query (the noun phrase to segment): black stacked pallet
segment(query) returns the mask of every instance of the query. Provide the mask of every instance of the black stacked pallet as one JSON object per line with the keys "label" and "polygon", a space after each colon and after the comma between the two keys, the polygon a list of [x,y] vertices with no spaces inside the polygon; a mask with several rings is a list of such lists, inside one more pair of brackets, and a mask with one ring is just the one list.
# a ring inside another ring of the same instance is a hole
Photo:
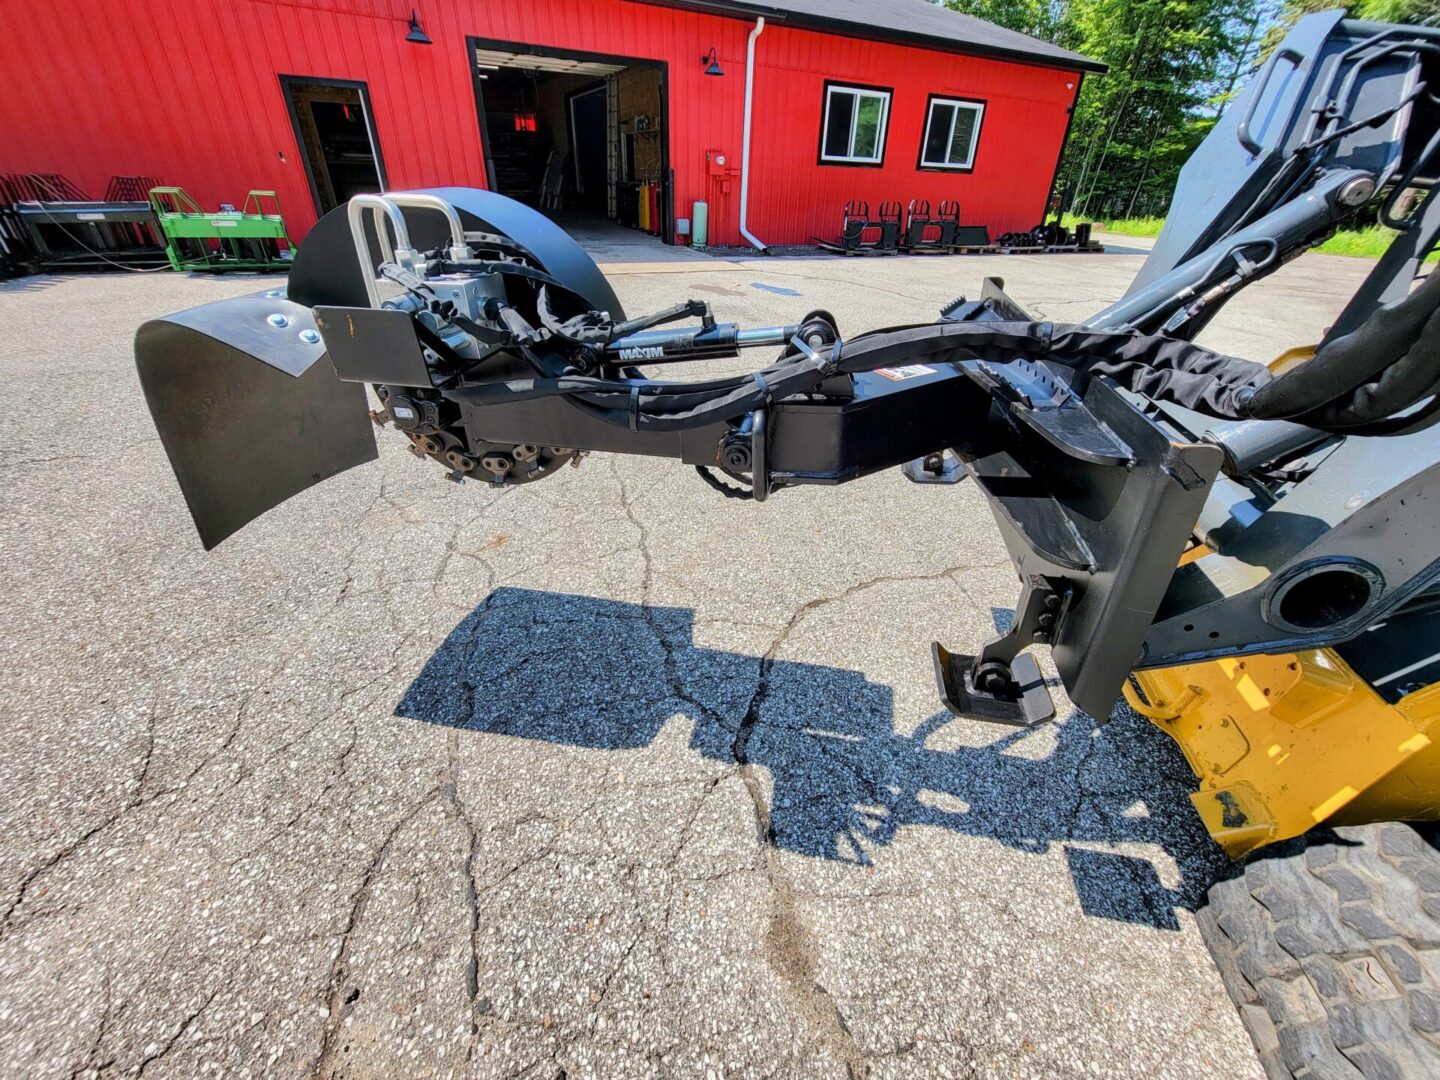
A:
{"label": "black stacked pallet", "polygon": [[104,200],[93,200],[58,174],[0,174],[0,202],[7,206],[6,240],[24,244],[26,250],[21,260],[45,271],[90,270],[114,268],[141,269],[169,265],[159,227],[144,191],[155,183],[152,177],[113,177]]}
{"label": "black stacked pallet", "polygon": [[878,214],[872,218],[867,200],[851,200],[844,205],[842,212],[842,228],[838,241],[830,241],[814,238],[816,244],[822,249],[836,254],[853,255],[893,255],[900,251],[902,208],[898,201],[886,201],[880,204]]}

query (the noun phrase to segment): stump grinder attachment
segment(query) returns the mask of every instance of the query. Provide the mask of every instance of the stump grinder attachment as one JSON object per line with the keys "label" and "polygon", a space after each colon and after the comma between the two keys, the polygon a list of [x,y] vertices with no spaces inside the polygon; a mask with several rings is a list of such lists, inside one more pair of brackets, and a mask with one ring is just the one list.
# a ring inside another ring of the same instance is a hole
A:
{"label": "stump grinder attachment", "polygon": [[[762,503],[796,485],[835,485],[900,465],[913,480],[951,482],[968,474],[989,501],[1021,582],[1014,623],[1004,635],[959,651],[933,646],[940,694],[954,713],[1022,726],[1049,720],[1055,708],[1030,646],[1044,644],[1073,703],[1104,718],[1133,671],[1137,706],[1183,743],[1202,778],[1201,816],[1232,852],[1291,835],[1407,768],[1405,814],[1437,814],[1440,768],[1415,695],[1437,679],[1435,522],[1440,519],[1440,278],[1416,281],[1440,230],[1440,96],[1440,31],[1354,22],[1323,14],[1303,19],[1185,167],[1166,229],[1126,297],[1077,326],[1033,320],[991,280],[977,299],[950,304],[935,321],[842,337],[843,317],[812,310],[788,325],[750,330],[717,321],[702,301],[630,318],[583,249],[539,213],[493,193],[458,188],[359,196],[323,218],[298,249],[287,291],[225,301],[144,324],[135,340],[141,383],[202,540],[208,548],[302,489],[376,457],[365,387],[379,400],[375,418],[448,479],[506,485],[537,482],[589,451],[674,457],[726,495]],[[1230,297],[1368,211],[1399,229],[1394,244],[1312,356],[1277,369],[1200,348],[1191,340]],[[1345,766],[1291,786],[1266,748],[1306,758],[1304,716],[1329,701],[1337,717],[1360,700],[1336,689],[1348,679],[1390,710],[1385,747],[1355,743],[1357,722],[1327,729],[1328,748],[1351,746]],[[1248,705],[1245,734],[1186,719],[1222,685]],[[769,363],[749,373],[663,378],[666,366],[711,361],[768,349]],[[1402,219],[1401,193],[1418,188],[1424,195]],[[1401,626],[1405,632],[1385,646],[1376,629]]]}

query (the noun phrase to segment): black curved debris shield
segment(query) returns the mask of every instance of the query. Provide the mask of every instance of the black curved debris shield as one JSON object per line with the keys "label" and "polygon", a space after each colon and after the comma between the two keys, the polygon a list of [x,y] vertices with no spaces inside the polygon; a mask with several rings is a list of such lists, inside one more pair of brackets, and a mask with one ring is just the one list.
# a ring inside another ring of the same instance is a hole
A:
{"label": "black curved debris shield", "polygon": [[308,487],[378,456],[363,385],[338,380],[321,344],[309,309],[269,292],[221,301],[146,322],[136,334],[135,349],[139,376],[149,408],[205,549],[209,550],[255,518]]}

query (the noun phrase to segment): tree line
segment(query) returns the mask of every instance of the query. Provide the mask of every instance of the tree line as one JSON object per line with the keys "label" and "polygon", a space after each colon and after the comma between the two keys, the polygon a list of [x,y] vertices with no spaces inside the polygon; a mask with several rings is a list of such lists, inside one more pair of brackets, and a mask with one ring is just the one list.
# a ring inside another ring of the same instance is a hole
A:
{"label": "tree line", "polygon": [[[1077,104],[1059,183],[1070,209],[1080,217],[1105,219],[1164,215],[1179,170],[1259,63],[1301,16],[1342,6],[1334,0],[984,0],[942,0],[947,6],[1064,47],[1109,65],[1106,75],[1087,75]],[[1353,17],[1392,22],[1440,22],[1440,0],[1358,0],[1345,6]]]}

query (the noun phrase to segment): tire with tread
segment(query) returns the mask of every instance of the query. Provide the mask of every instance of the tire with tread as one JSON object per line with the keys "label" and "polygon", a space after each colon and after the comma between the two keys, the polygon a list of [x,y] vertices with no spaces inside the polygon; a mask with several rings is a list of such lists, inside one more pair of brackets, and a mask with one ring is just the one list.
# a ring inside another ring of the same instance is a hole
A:
{"label": "tire with tread", "polygon": [[1200,929],[1271,1080],[1440,1077],[1440,828],[1387,823],[1324,830],[1259,851],[1210,888],[1205,905],[1196,913]]}

